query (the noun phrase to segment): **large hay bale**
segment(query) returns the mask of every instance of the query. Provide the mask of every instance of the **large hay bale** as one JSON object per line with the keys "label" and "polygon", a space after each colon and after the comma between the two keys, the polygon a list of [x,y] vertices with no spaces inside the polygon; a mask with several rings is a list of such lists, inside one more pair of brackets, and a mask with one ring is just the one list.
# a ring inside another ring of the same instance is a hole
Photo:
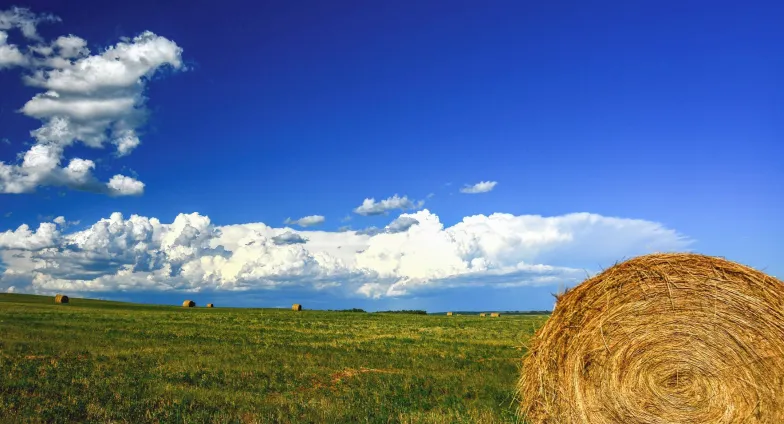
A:
{"label": "large hay bale", "polygon": [[194,301],[190,300],[185,300],[182,305],[184,307],[195,307],[196,305],[196,303]]}
{"label": "large hay bale", "polygon": [[58,304],[65,304],[69,303],[69,299],[68,296],[60,294],[57,294],[55,297],[55,303]]}
{"label": "large hay bale", "polygon": [[448,316],[452,316],[453,314],[453,312],[447,312],[446,315]]}
{"label": "large hay bale", "polygon": [[693,254],[657,254],[638,257],[619,264],[586,281],[559,297],[558,306],[544,326],[533,337],[518,386],[521,403],[519,412],[531,423],[652,424],[677,423],[784,423],[784,283],[751,268],[719,258]]}
{"label": "large hay bale", "polygon": [[214,308],[214,304],[213,303],[209,303],[205,306],[208,308]]}
{"label": "large hay bale", "polygon": [[302,305],[300,304],[293,304],[292,309],[294,311],[301,311],[302,309]]}
{"label": "large hay bale", "polygon": [[486,315],[486,313],[480,313],[480,315],[479,313],[480,317],[485,317]]}
{"label": "large hay bale", "polygon": [[493,317],[500,317],[501,314],[499,313],[491,313],[490,316]]}

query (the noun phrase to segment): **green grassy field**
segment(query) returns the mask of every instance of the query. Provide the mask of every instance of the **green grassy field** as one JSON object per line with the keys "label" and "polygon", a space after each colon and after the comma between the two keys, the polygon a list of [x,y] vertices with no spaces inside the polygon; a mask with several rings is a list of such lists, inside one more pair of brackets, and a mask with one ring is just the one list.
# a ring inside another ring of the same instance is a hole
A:
{"label": "green grassy field", "polygon": [[514,385],[518,377],[524,344],[547,316],[504,316],[497,318],[307,311],[297,312],[277,309],[187,308],[72,299],[69,305],[54,305],[52,297],[0,294],[0,421],[9,422],[324,423],[515,423]]}

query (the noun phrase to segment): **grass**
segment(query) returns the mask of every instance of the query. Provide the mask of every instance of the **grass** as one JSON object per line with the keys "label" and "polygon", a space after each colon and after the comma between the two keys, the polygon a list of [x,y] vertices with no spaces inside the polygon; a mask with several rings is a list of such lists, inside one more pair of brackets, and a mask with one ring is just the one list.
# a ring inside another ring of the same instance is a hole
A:
{"label": "grass", "polygon": [[69,305],[55,305],[52,297],[0,293],[0,422],[262,423],[515,423],[514,385],[518,377],[523,345],[547,316],[503,316],[493,319],[470,316],[434,316],[271,309],[195,308],[143,305],[72,298]]}

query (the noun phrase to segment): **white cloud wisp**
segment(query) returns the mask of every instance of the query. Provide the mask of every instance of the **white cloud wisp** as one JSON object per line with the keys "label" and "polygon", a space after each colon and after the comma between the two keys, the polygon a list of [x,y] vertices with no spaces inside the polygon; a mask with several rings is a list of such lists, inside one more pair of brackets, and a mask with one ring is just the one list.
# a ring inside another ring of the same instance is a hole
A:
{"label": "white cloud wisp", "polygon": [[466,194],[476,194],[485,193],[489,192],[493,190],[498,183],[495,181],[482,181],[473,185],[467,185],[460,189],[460,192]]}

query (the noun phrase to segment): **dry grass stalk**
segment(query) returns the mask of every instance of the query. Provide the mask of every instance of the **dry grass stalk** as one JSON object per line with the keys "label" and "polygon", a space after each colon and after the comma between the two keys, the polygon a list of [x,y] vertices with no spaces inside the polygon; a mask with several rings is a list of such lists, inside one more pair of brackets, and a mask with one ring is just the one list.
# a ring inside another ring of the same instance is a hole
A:
{"label": "dry grass stalk", "polygon": [[564,293],[558,300],[558,306],[547,322],[533,337],[518,385],[520,412],[530,423],[653,424],[676,423],[784,423],[784,282],[758,271],[724,259],[694,254],[655,254],[638,257],[616,265]]}
{"label": "dry grass stalk", "polygon": [[57,294],[55,297],[55,303],[58,304],[65,304],[69,303],[69,299],[68,296],[60,294]]}
{"label": "dry grass stalk", "polygon": [[292,309],[294,311],[301,311],[302,309],[302,305],[300,304],[293,304]]}
{"label": "dry grass stalk", "polygon": [[194,301],[190,300],[185,300],[182,305],[184,307],[195,307],[196,305],[196,303]]}
{"label": "dry grass stalk", "polygon": [[214,304],[213,303],[209,303],[205,306],[208,308],[214,308]]}
{"label": "dry grass stalk", "polygon": [[500,317],[501,314],[499,313],[491,313],[490,316],[493,317]]}

